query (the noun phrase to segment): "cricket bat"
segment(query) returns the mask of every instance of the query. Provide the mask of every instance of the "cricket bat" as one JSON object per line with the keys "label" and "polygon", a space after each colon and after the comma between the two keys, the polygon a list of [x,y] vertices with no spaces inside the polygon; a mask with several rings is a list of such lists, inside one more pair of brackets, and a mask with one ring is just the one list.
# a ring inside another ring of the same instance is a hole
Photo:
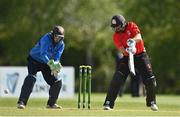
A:
{"label": "cricket bat", "polygon": [[[130,73],[135,76],[135,72],[134,61],[134,56],[132,52],[133,51],[128,51],[129,55],[129,61],[128,61]],[[136,42],[132,39],[128,39],[130,40],[127,40],[127,45],[130,47],[135,47]]]}
{"label": "cricket bat", "polygon": [[129,69],[131,73],[131,74],[135,76],[136,74],[135,73],[134,60],[134,56],[132,52],[129,52],[129,59],[128,63],[129,65]]}

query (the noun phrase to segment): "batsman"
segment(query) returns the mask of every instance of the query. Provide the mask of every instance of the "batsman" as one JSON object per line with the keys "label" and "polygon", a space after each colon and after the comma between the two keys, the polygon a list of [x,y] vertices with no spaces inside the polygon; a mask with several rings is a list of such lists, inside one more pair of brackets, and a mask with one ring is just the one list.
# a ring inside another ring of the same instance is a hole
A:
{"label": "batsman", "polygon": [[123,58],[119,64],[118,68],[116,68],[116,70],[110,84],[104,104],[104,110],[111,110],[113,109],[121,84],[122,86],[130,73],[134,75],[135,75],[135,70],[138,70],[142,78],[142,80],[145,86],[146,92],[146,106],[151,108],[152,111],[157,111],[158,109],[157,105],[156,104],[156,96],[155,92],[156,86],[156,80],[152,70],[151,64],[148,56],[144,46],[144,42],[142,39],[140,31],[137,25],[133,22],[126,22],[125,18],[121,15],[116,15],[112,17],[111,22],[111,26],[114,32],[113,38],[114,42],[115,45],[119,52],[123,54]]}
{"label": "batsman", "polygon": [[58,75],[62,66],[61,67],[60,59],[64,49],[65,44],[64,43],[64,28],[61,26],[55,26],[51,32],[45,34],[31,50],[28,57],[28,66],[27,64],[28,70],[28,74],[26,77],[22,86],[20,96],[18,101],[17,108],[22,109],[24,109],[26,106],[30,95],[33,89],[34,85],[36,81],[36,75],[38,71],[41,71],[44,78],[44,79],[50,87],[49,92],[49,98],[47,104],[47,108],[57,109],[62,108],[56,103],[59,95],[62,84],[61,78],[58,77]]}

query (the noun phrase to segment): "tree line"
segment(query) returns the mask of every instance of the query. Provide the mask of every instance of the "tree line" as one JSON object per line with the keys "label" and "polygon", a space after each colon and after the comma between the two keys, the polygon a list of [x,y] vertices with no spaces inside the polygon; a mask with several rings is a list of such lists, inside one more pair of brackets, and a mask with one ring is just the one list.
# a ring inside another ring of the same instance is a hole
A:
{"label": "tree line", "polygon": [[65,49],[61,61],[64,66],[74,66],[76,70],[76,85],[79,83],[77,82],[78,76],[78,67],[82,64],[88,64],[93,66],[93,78],[92,82],[93,86],[93,91],[106,91],[115,67],[115,61],[114,54],[116,50],[113,43],[112,38],[113,33],[110,27],[110,21],[112,16],[116,14],[121,14],[125,16],[127,20],[136,22],[140,28],[145,44],[147,51],[150,55],[152,64],[158,83],[158,93],[165,93],[180,94],[180,87],[179,89],[180,81],[180,54],[179,49],[180,41],[179,37],[180,25],[179,5],[177,0],[150,0],[152,1],[142,0],[131,1],[125,0],[50,0],[52,1],[46,0],[1,0],[0,3],[0,47],[1,52],[0,61],[0,66],[21,66],[27,64],[26,58],[29,51],[41,37],[45,33],[50,31],[54,25],[62,25],[65,29]]}

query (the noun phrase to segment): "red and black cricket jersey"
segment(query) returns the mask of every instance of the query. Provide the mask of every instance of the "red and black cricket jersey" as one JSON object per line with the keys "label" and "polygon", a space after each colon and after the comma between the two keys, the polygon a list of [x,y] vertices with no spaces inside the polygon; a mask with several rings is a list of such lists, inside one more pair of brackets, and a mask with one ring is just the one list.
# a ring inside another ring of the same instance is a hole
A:
{"label": "red and black cricket jersey", "polygon": [[[140,31],[137,25],[133,22],[128,22],[126,28],[124,32],[122,32],[114,33],[113,37],[114,43],[117,49],[121,47],[127,48],[127,41],[129,38],[133,38],[134,37],[139,33],[140,33]],[[136,54],[141,54],[139,53],[145,52],[145,49],[143,40],[139,41],[136,43]],[[127,51],[125,54],[124,52],[124,56],[128,56],[128,55]]]}

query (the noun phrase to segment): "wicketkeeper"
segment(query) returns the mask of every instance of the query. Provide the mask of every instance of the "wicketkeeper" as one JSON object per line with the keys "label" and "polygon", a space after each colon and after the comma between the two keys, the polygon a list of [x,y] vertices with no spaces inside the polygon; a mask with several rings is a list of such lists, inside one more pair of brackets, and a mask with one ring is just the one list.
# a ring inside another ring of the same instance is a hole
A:
{"label": "wicketkeeper", "polygon": [[123,54],[123,58],[119,64],[119,68],[115,71],[114,75],[110,84],[104,104],[104,110],[109,110],[113,109],[115,101],[117,97],[119,90],[120,86],[123,85],[128,76],[130,72],[129,65],[129,53],[133,53],[134,61],[134,65],[136,69],[137,69],[141,76],[146,89],[146,105],[152,109],[153,111],[157,111],[158,109],[156,102],[155,90],[156,86],[156,80],[152,70],[151,64],[148,56],[145,49],[143,40],[142,39],[139,28],[138,27],[134,22],[126,22],[125,18],[121,15],[116,15],[112,17],[111,22],[111,26],[115,33],[114,33],[113,37],[114,43],[119,52]]}
{"label": "wicketkeeper", "polygon": [[58,98],[62,84],[62,82],[58,75],[62,66],[61,67],[60,59],[64,49],[64,28],[60,26],[55,26],[52,31],[53,32],[46,33],[31,50],[28,57],[28,74],[25,79],[23,84],[18,102],[17,108],[22,109],[24,109],[27,104],[29,97],[33,89],[33,87],[36,81],[36,75],[38,71],[41,71],[43,75],[44,79],[50,87],[49,92],[49,98],[47,104],[47,108],[51,108],[55,109],[57,108],[61,108],[60,106],[56,104],[56,102]]}

